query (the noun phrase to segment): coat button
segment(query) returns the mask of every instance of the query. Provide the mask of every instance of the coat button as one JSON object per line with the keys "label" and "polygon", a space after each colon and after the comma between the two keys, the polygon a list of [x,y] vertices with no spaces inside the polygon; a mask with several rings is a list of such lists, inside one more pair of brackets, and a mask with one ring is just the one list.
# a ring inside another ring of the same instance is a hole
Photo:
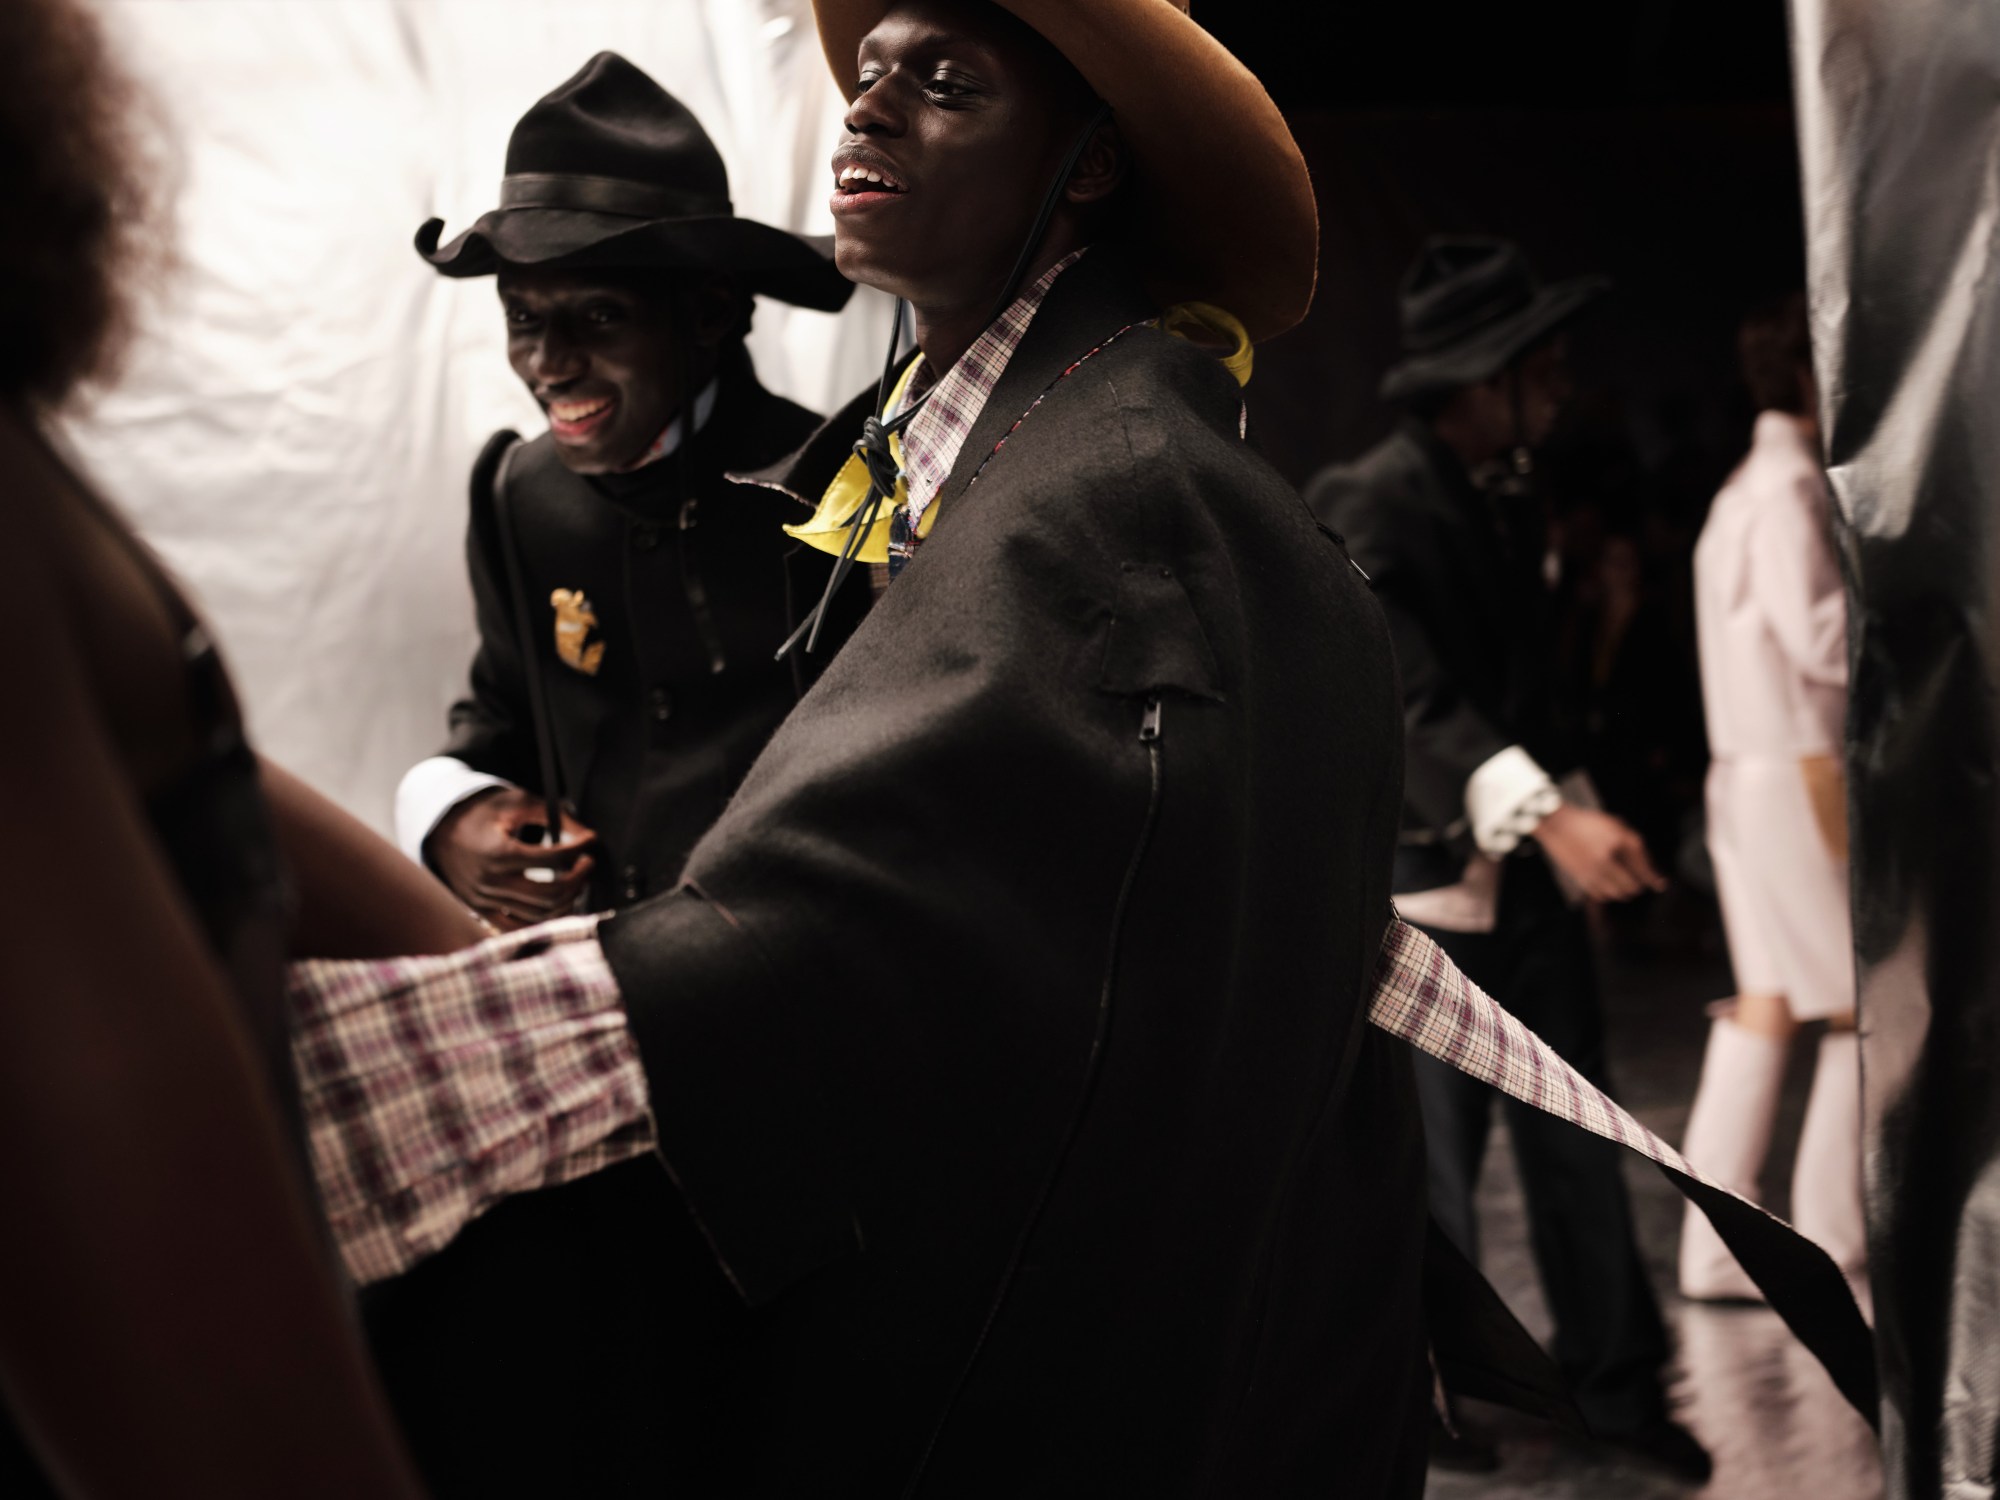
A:
{"label": "coat button", "polygon": [[665,687],[656,687],[648,693],[648,703],[651,716],[655,722],[664,723],[671,718],[673,705],[671,692]]}
{"label": "coat button", "polygon": [[642,872],[637,865],[629,865],[622,871],[623,896],[626,901],[638,901],[644,894]]}
{"label": "coat button", "polygon": [[648,552],[658,547],[660,540],[660,529],[652,525],[639,525],[634,527],[631,536],[632,544],[637,551]]}

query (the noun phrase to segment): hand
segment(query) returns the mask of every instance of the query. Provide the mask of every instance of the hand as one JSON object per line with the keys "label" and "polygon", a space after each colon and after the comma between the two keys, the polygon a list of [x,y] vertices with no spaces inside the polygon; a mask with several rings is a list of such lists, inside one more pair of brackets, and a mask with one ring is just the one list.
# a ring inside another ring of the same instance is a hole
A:
{"label": "hand", "polygon": [[1589,898],[1600,902],[1629,900],[1647,891],[1663,891],[1667,884],[1652,865],[1642,839],[1628,824],[1610,814],[1566,803],[1542,821],[1533,834],[1551,860]]}
{"label": "hand", "polygon": [[[518,832],[526,825],[542,826],[547,816],[542,798],[519,788],[491,788],[456,805],[427,838],[423,852],[449,888],[474,911],[503,932],[568,913],[581,897],[595,859],[584,849],[597,835],[565,813],[562,843],[558,850],[523,841]],[[532,878],[528,873],[554,872],[553,880]]]}

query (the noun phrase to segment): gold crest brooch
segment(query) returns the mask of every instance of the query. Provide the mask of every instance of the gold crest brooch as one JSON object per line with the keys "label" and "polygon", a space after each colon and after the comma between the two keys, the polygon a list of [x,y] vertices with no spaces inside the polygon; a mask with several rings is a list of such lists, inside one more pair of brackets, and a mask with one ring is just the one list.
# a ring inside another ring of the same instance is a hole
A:
{"label": "gold crest brooch", "polygon": [[583,591],[558,588],[551,593],[550,601],[555,611],[555,646],[558,657],[568,666],[587,675],[595,676],[599,672],[606,645],[602,640],[592,642],[588,638],[599,622]]}

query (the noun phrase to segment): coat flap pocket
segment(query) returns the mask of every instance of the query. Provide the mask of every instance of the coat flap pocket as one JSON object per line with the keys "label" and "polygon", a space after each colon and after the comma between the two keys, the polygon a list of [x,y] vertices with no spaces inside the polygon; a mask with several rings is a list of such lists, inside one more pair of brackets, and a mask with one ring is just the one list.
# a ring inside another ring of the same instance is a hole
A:
{"label": "coat flap pocket", "polygon": [[1122,570],[1098,688],[1107,693],[1142,697],[1167,692],[1220,702],[1224,697],[1215,656],[1190,598],[1173,568],[1158,564],[1125,563]]}

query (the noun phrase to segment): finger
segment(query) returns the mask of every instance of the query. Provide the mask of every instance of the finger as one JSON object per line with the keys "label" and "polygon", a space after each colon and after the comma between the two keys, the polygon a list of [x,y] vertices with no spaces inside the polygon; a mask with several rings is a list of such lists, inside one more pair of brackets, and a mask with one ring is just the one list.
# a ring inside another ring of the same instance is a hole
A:
{"label": "finger", "polygon": [[569,900],[554,883],[528,883],[514,884],[497,882],[488,888],[496,899],[504,900],[512,909],[533,914],[533,920],[542,920],[564,909]]}
{"label": "finger", "polygon": [[529,887],[524,890],[490,883],[480,890],[480,904],[504,911],[520,925],[546,920],[560,911],[563,903],[546,896],[547,887]]}
{"label": "finger", "polygon": [[1601,867],[1601,880],[1605,895],[1602,899],[1621,902],[1630,899],[1638,894],[1641,888],[1633,876],[1614,860]]}
{"label": "finger", "polygon": [[587,881],[563,879],[556,883],[542,888],[550,893],[550,898],[555,909],[562,912],[572,911],[588,889]]}
{"label": "finger", "polygon": [[1653,865],[1644,842],[1635,835],[1619,852],[1620,863],[1644,889],[1659,891],[1665,888],[1666,882]]}

